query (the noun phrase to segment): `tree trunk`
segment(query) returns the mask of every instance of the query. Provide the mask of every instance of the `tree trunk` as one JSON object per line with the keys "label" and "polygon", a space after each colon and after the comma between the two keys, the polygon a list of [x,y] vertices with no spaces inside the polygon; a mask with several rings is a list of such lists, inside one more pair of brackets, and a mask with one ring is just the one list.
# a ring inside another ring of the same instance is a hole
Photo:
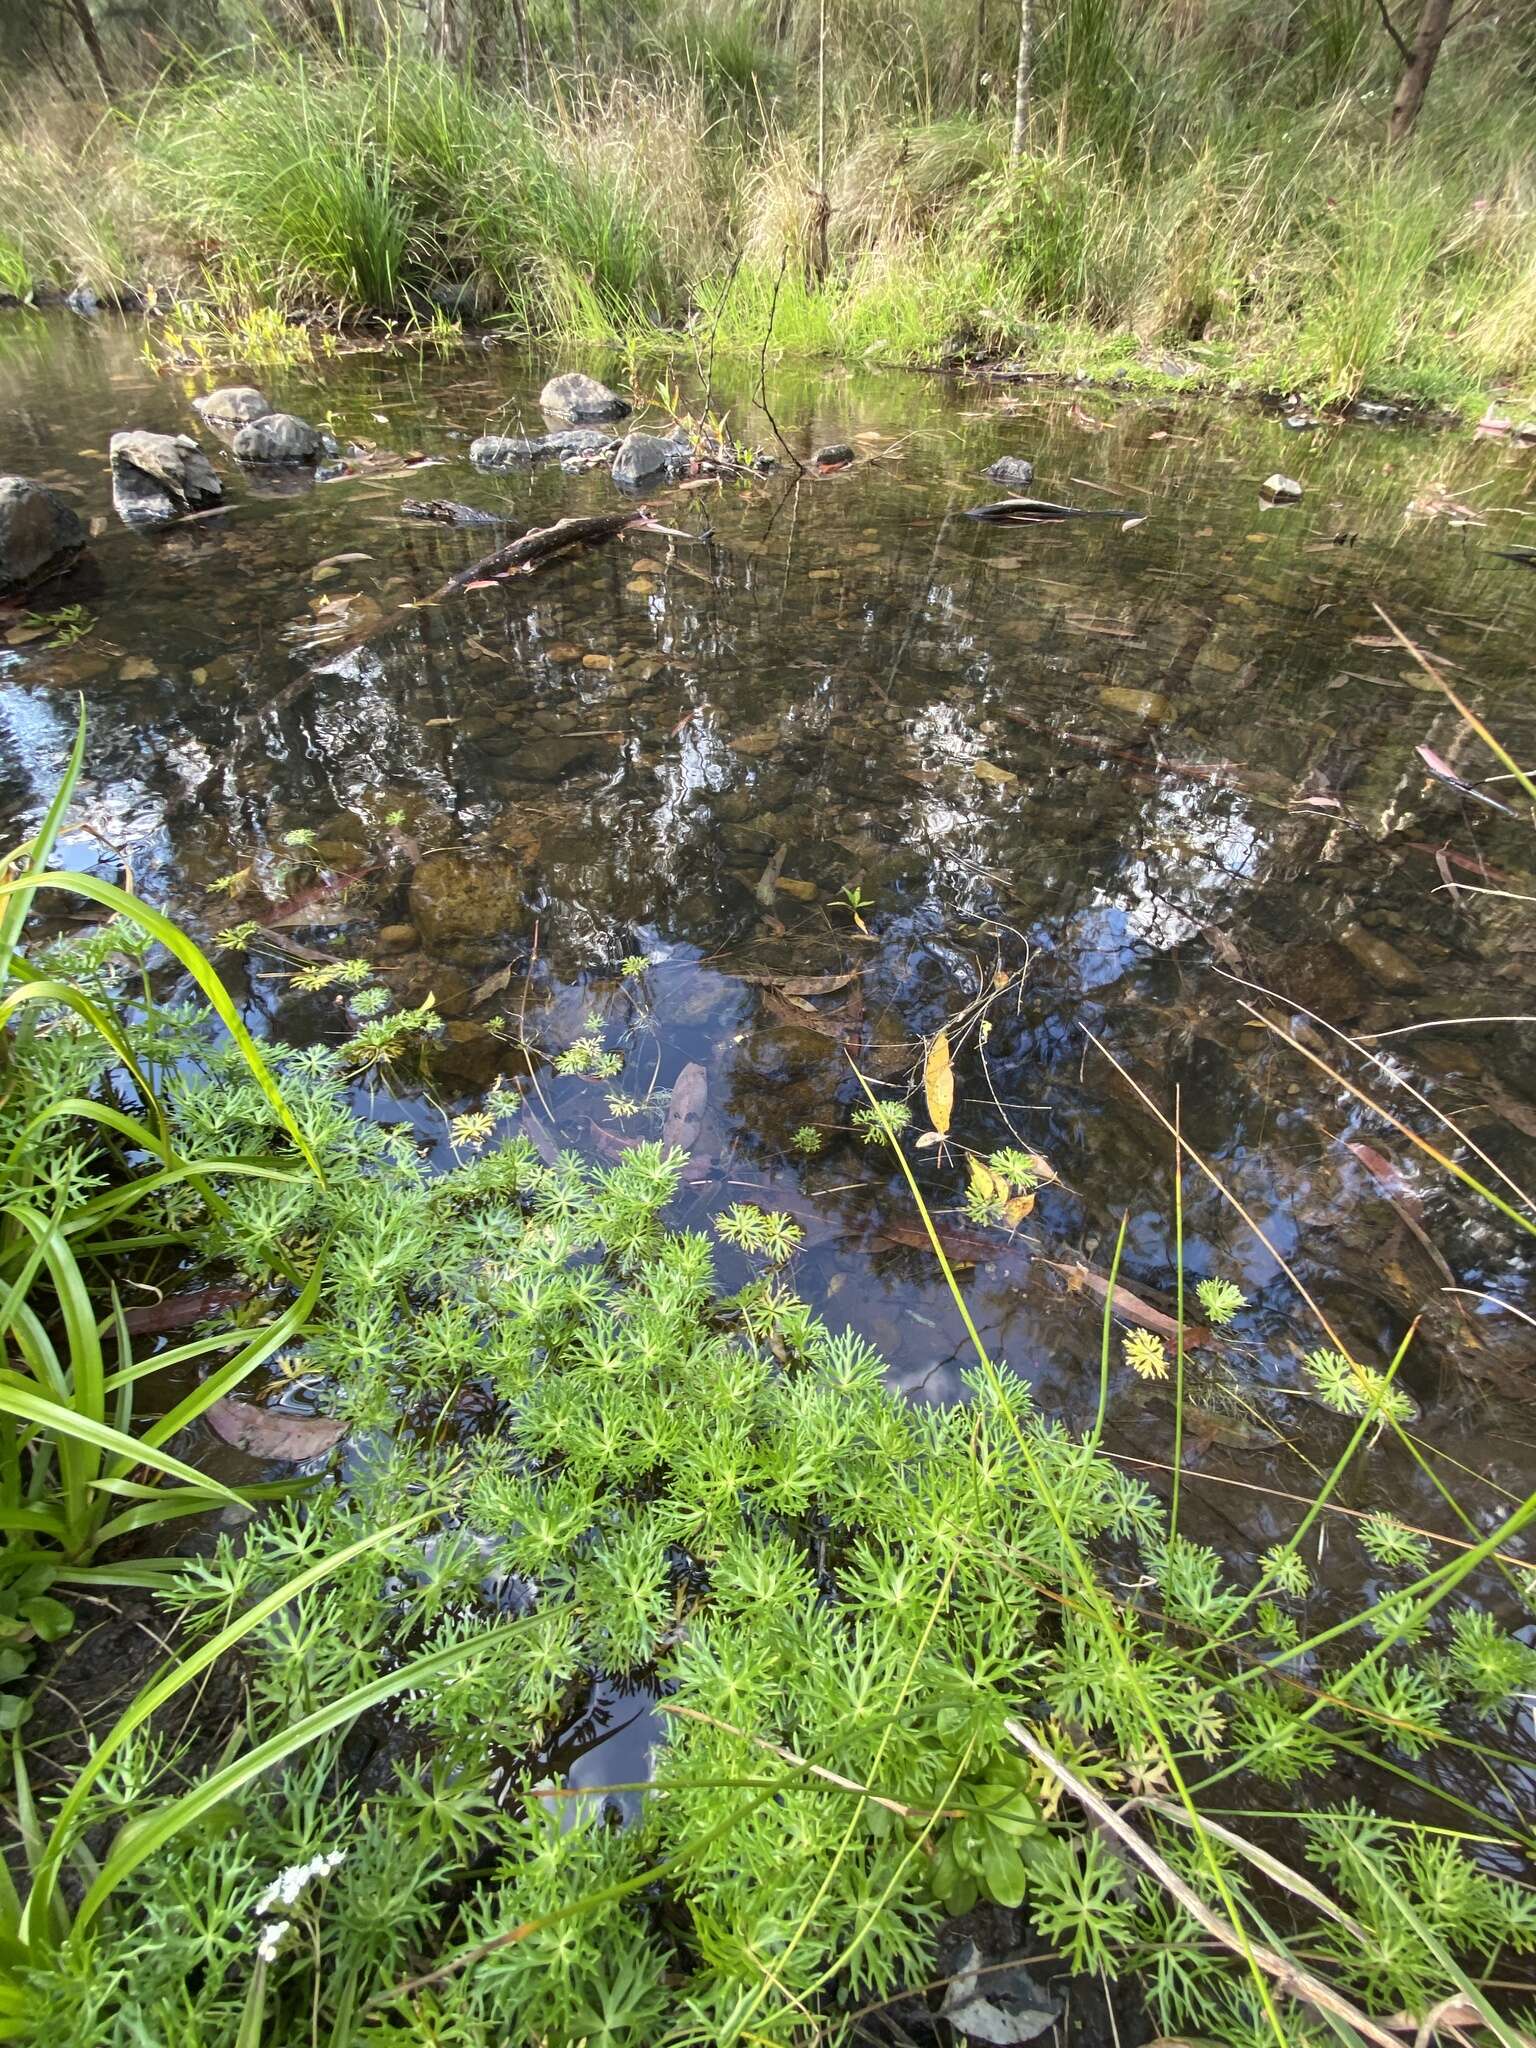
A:
{"label": "tree trunk", "polygon": [[1430,81],[1451,23],[1453,0],[1426,0],[1417,31],[1391,110],[1388,133],[1389,145],[1394,146],[1406,140],[1416,125]]}
{"label": "tree trunk", "polygon": [[1026,151],[1030,119],[1031,85],[1034,22],[1033,17],[1033,0],[1020,0],[1017,61],[1016,67],[1014,117],[1010,149],[1010,163],[1018,163]]}
{"label": "tree trunk", "polygon": [[68,0],[69,10],[75,21],[90,58],[104,99],[111,103],[115,97],[114,88],[88,0]]}
{"label": "tree trunk", "polygon": [[568,0],[571,31],[577,69],[585,70],[586,58],[582,17],[581,0]]}

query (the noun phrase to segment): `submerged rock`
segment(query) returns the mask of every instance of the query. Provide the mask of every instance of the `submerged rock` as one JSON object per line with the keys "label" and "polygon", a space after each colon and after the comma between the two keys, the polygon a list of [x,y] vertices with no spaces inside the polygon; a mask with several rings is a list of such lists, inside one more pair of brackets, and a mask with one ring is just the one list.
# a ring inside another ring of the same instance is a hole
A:
{"label": "submerged rock", "polygon": [[428,953],[478,958],[521,928],[526,919],[518,871],[505,856],[489,857],[463,850],[446,849],[428,854],[416,866],[408,892],[409,915]]}
{"label": "submerged rock", "polygon": [[71,505],[62,496],[40,483],[15,475],[0,476],[0,588],[14,588],[34,582],[43,575],[66,564],[85,546],[87,530]]}
{"label": "submerged rock", "polygon": [[815,450],[811,458],[813,468],[820,470],[832,470],[851,466],[856,459],[855,450],[849,444],[828,444]]}
{"label": "submerged rock", "polygon": [[280,464],[313,462],[325,451],[323,437],[315,428],[296,416],[284,413],[269,413],[242,427],[233,439],[232,450],[238,461],[255,464]]}
{"label": "submerged rock", "polygon": [[578,372],[569,372],[555,376],[546,383],[540,394],[540,408],[551,416],[576,421],[616,420],[626,416],[633,410],[629,402],[594,378]]}
{"label": "submerged rock", "polygon": [[619,445],[613,457],[612,472],[614,482],[624,488],[636,489],[664,479],[688,462],[691,450],[685,438],[665,438],[639,432],[628,434]]}
{"label": "submerged rock", "polygon": [[562,457],[573,455],[600,455],[613,452],[619,444],[619,437],[596,428],[578,426],[555,430],[545,437],[545,444],[549,451]]}
{"label": "submerged rock", "polygon": [[1022,488],[1031,484],[1034,478],[1034,466],[1030,459],[1012,456],[1004,456],[993,462],[985,472],[988,478],[1006,486]]}
{"label": "submerged rock", "polygon": [[531,466],[542,460],[573,455],[604,456],[617,446],[616,436],[591,427],[572,427],[557,430],[543,436],[519,436],[485,435],[471,442],[469,452],[470,460],[477,468],[488,469]]}
{"label": "submerged rock", "polygon": [[248,386],[219,387],[193,400],[193,407],[206,422],[218,428],[237,429],[272,414],[274,408],[259,390]]}
{"label": "submerged rock", "polygon": [[546,437],[486,435],[476,439],[470,444],[469,457],[475,467],[488,470],[530,466],[553,452]]}
{"label": "submerged rock", "polygon": [[109,443],[114,507],[126,524],[151,524],[170,520],[184,513],[220,503],[224,494],[221,482],[196,440],[187,435],[167,435],[137,429],[114,433]]}

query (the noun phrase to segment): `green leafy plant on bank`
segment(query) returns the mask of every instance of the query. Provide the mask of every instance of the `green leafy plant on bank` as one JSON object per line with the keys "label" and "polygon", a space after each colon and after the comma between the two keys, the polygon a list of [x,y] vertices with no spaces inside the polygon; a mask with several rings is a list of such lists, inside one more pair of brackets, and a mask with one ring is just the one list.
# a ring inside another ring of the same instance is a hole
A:
{"label": "green leafy plant on bank", "polygon": [[[121,1540],[241,1499],[226,1486],[196,1471],[167,1448],[180,1432],[288,1341],[315,1303],[318,1273],[272,1322],[200,1335],[165,1349],[135,1344],[125,1303],[144,1298],[151,1273],[175,1286],[198,1219],[229,1212],[216,1180],[289,1181],[312,1170],[308,1147],[206,957],[156,912],[95,877],[49,872],[49,863],[80,772],[85,736],[83,716],[67,774],[36,835],[0,858],[0,1519],[0,1686],[14,1687],[37,1647],[70,1627],[72,1612],[56,1591],[98,1583],[149,1583],[170,1567],[164,1558],[98,1564],[97,1553]],[[272,1109],[282,1158],[188,1153],[166,1113],[164,1075],[199,1056],[201,1031],[188,1011],[153,1009],[130,1032],[121,995],[125,980],[145,978],[146,958],[160,945],[176,958],[233,1034],[234,1054]],[[58,898],[95,903],[111,921],[85,940],[31,943],[27,918]],[[222,1353],[228,1356],[197,1385],[143,1422],[143,1397]],[[23,1693],[0,1692],[0,1726],[14,1727],[27,1711]]]}
{"label": "green leafy plant on bank", "polygon": [[[1346,1441],[1291,1535],[1245,1566],[1190,1540],[1144,1485],[1037,1409],[1024,1382],[986,1354],[932,1234],[976,1350],[965,1402],[942,1410],[904,1402],[868,1344],[827,1326],[793,1290],[794,1224],[738,1205],[721,1232],[769,1269],[726,1294],[707,1238],[668,1226],[683,1159],[644,1143],[608,1170],[513,1139],[433,1175],[406,1133],[363,1120],[348,1095],[346,1054],[248,1045],[228,998],[175,928],[88,878],[43,875],[64,800],[0,886],[0,939],[12,978],[3,1081],[104,1110],[125,1076],[139,1090],[134,1149],[198,1165],[152,1191],[170,1210],[110,1245],[156,1255],[172,1227],[178,1259],[290,1299],[306,1380],[355,1433],[346,1486],[311,1490],[153,1580],[179,1651],[108,1731],[63,1797],[37,1801],[22,1730],[12,1749],[25,1878],[0,1895],[0,2024],[66,2048],[123,2039],[180,2048],[393,2040],[795,2044],[849,2038],[848,2010],[927,1979],[945,1917],[983,1898],[1021,1912],[1020,1936],[1066,1971],[1137,1980],[1159,2028],[1231,2045],[1377,2041],[1400,2013],[1423,2025],[1451,1999],[1504,2048],[1530,2030],[1517,1988],[1536,1935],[1527,1828],[1472,1792],[1467,1766],[1506,1780],[1523,1766],[1518,1722],[1536,1654],[1512,1632],[1530,1576],[1510,1548],[1536,1503],[1447,1545],[1378,1515],[1360,1535],[1379,1580],[1369,1605],[1343,1614],[1314,1594],[1303,1546],[1360,1449],[1405,1419],[1391,1400],[1400,1363],[1328,1362]],[[144,953],[110,924],[60,958],[20,946],[25,908],[46,887],[70,888],[161,937],[231,1033],[210,1044],[205,1013],[105,1001]],[[645,1786],[552,1786],[541,1758],[601,1681],[655,1707],[658,1730]],[[169,1710],[238,1653],[244,1700],[225,1754],[187,1783]],[[102,1212],[92,1212],[82,1286],[112,1290]],[[108,1570],[133,1581],[148,1520],[113,1532]],[[36,1298],[44,1334],[75,1333],[51,1266]],[[926,1222],[896,1121],[868,1101],[867,1135],[894,1150]],[[1347,1766],[1369,1805],[1329,1805],[1326,1774]],[[1033,1155],[994,1154],[1011,1190],[1037,1173]],[[1396,1789],[1441,1805],[1430,1826]]]}
{"label": "green leafy plant on bank", "polygon": [[[249,1771],[198,1829],[134,1859],[85,1939],[49,1947],[19,1975],[48,2039],[81,2044],[136,2033],[169,2044],[427,2038],[806,2043],[843,2037],[849,2006],[893,1995],[929,1972],[944,1916],[978,1897],[1020,1907],[1041,1944],[1072,1971],[1136,1973],[1159,2025],[1224,2042],[1369,2039],[1371,2018],[1468,1995],[1495,2012],[1495,2039],[1517,2039],[1503,1993],[1480,1988],[1536,1940],[1536,1903],[1522,1885],[1483,1866],[1488,1816],[1463,1806],[1449,1829],[1333,1811],[1317,1781],[1341,1761],[1386,1786],[1443,1749],[1507,1767],[1512,1698],[1536,1678],[1536,1656],[1463,1597],[1525,1510],[1470,1549],[1425,1561],[1399,1550],[1389,1592],[1344,1622],[1314,1609],[1296,1551],[1265,1563],[1257,1585],[1177,1533],[1151,1493],[1035,1409],[1024,1384],[982,1354],[950,1410],[912,1407],[885,1387],[879,1356],[799,1302],[783,1275],[722,1295],[703,1237],[667,1228],[682,1157],[638,1145],[620,1164],[544,1163],[524,1138],[431,1176],[398,1137],[357,1122],[332,1054],[273,1052],[273,1068],[326,1169],[324,1183],[230,1183],[230,1216],[206,1226],[205,1256],[268,1278],[318,1240],[329,1240],[323,1287],[304,1347],[325,1406],[368,1431],[347,1489],[276,1507],[243,1537],[186,1566],[167,1599],[185,1643],[240,1628],[249,1673],[247,1740],[272,1768]],[[653,1773],[622,1827],[604,1821],[603,1787],[577,1797],[545,1783],[538,1755],[602,1676],[658,1701]],[[178,1086],[177,1123],[238,1156],[268,1148],[275,1112],[232,1057]],[[77,1807],[81,1823],[126,1820],[166,1760],[139,1740]],[[336,1704],[390,1685],[393,1763],[360,1778]],[[1175,1890],[1128,1868],[1074,1790],[1081,1785],[1228,1931],[1236,1952],[1214,1943]],[[1311,1808],[1260,1846],[1229,1795],[1248,1784]],[[1334,2019],[1242,1957],[1244,1944],[1289,1957],[1335,2003]],[[283,1733],[339,1714],[299,1759]]]}

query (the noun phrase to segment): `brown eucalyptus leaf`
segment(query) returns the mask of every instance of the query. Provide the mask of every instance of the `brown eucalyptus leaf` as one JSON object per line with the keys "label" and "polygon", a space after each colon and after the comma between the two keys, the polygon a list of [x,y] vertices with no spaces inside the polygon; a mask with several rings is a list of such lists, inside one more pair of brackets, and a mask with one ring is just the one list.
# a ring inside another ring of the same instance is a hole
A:
{"label": "brown eucalyptus leaf", "polygon": [[[1175,1319],[1116,1282],[1112,1290],[1108,1279],[1080,1262],[1070,1265],[1050,1262],[1067,1276],[1070,1287],[1087,1290],[1101,1301],[1109,1300],[1113,1314],[1171,1340],[1177,1340],[1180,1327]],[[1184,1347],[1186,1351],[1208,1344],[1211,1332],[1203,1326],[1186,1322],[1184,1328]]]}
{"label": "brown eucalyptus leaf", "polygon": [[189,1326],[242,1304],[251,1298],[253,1289],[242,1285],[208,1287],[184,1292],[127,1310],[124,1317],[125,1326],[131,1334],[156,1335]]}
{"label": "brown eucalyptus leaf", "polygon": [[708,1080],[705,1068],[696,1061],[685,1066],[674,1083],[660,1138],[663,1151],[675,1146],[689,1153],[698,1142],[708,1101]]}
{"label": "brown eucalyptus leaf", "polygon": [[222,1441],[254,1457],[292,1462],[306,1461],[326,1454],[347,1434],[348,1424],[341,1420],[303,1415],[275,1408],[265,1408],[226,1395],[205,1411],[204,1420]]}
{"label": "brown eucalyptus leaf", "polygon": [[742,973],[734,977],[749,985],[771,988],[787,997],[805,997],[837,993],[854,981],[862,971],[858,966],[842,972],[818,975],[789,976],[754,972]]}

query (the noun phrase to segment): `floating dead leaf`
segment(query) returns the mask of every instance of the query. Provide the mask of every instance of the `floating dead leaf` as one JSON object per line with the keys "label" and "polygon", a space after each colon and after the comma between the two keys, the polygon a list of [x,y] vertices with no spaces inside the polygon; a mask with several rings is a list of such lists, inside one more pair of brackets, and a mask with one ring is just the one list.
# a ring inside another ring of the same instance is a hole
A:
{"label": "floating dead leaf", "polygon": [[817,975],[790,976],[751,972],[738,974],[735,978],[749,985],[773,988],[785,996],[800,997],[835,994],[845,988],[858,977],[863,969],[855,967],[841,972]]}
{"label": "floating dead leaf", "polygon": [[954,1081],[947,1032],[941,1030],[932,1042],[924,1063],[924,1084],[925,1098],[931,1124],[941,1134],[947,1134],[950,1128],[954,1098]]}
{"label": "floating dead leaf", "polygon": [[947,1143],[945,1135],[937,1131],[930,1130],[922,1133],[914,1140],[914,1150],[928,1150],[937,1147],[941,1148]]}
{"label": "floating dead leaf", "polygon": [[326,1454],[347,1434],[348,1424],[340,1420],[302,1415],[275,1408],[264,1408],[226,1395],[205,1411],[204,1420],[222,1441],[254,1457],[300,1463]]}
{"label": "floating dead leaf", "polygon": [[497,578],[482,578],[470,581],[459,587],[465,592],[477,591],[496,588]]}
{"label": "floating dead leaf", "polygon": [[1033,1212],[1036,1200],[1035,1192],[1031,1191],[1012,1197],[1006,1204],[1003,1213],[1004,1224],[1010,1230],[1014,1229]]}
{"label": "floating dead leaf", "polygon": [[457,716],[446,715],[424,720],[424,729],[452,726],[459,722]]}
{"label": "floating dead leaf", "polygon": [[1007,1194],[1007,1183],[995,1175],[987,1165],[973,1156],[967,1160],[968,1174],[971,1188],[983,1202],[989,1203],[1000,1200]]}
{"label": "floating dead leaf", "polygon": [[987,760],[979,758],[971,762],[972,772],[983,781],[1002,786],[1017,784],[1019,777],[1014,772],[1006,770]]}
{"label": "floating dead leaf", "polygon": [[863,1005],[856,987],[845,1004],[834,1010],[819,1010],[806,1000],[781,994],[776,988],[770,986],[763,989],[761,1000],[765,1011],[776,1020],[840,1040],[856,1035],[862,1021]]}
{"label": "floating dead leaf", "polygon": [[1145,522],[1148,515],[1136,515],[1127,518],[1121,522],[1120,531],[1128,532],[1138,527]]}
{"label": "floating dead leaf", "polygon": [[122,663],[118,671],[119,679],[126,682],[140,681],[153,679],[159,672],[158,664],[147,657],[130,657]]}
{"label": "floating dead leaf", "polygon": [[674,1083],[660,1137],[663,1150],[675,1146],[690,1153],[698,1141],[708,1101],[708,1081],[706,1068],[694,1061],[684,1067]]}
{"label": "floating dead leaf", "polygon": [[472,991],[468,1006],[473,1009],[499,995],[510,983],[512,967],[510,962],[488,976]]}
{"label": "floating dead leaf", "polygon": [[124,1319],[127,1330],[135,1335],[157,1335],[184,1328],[243,1304],[251,1298],[253,1290],[245,1286],[210,1287],[187,1291],[127,1310]]}
{"label": "floating dead leaf", "polygon": [[625,587],[627,594],[643,595],[647,596],[654,593],[656,587],[653,580],[645,576],[636,576],[626,583]]}
{"label": "floating dead leaf", "polygon": [[[935,1221],[934,1230],[946,1258],[953,1265],[970,1265],[998,1257],[1007,1251],[1008,1247],[976,1233],[967,1232]],[[920,1249],[931,1254],[932,1244],[927,1230],[923,1225],[894,1220],[883,1224],[875,1234],[877,1243]]]}
{"label": "floating dead leaf", "polygon": [[315,572],[336,568],[342,565],[373,560],[372,554],[362,551],[344,551],[325,558],[315,565]]}
{"label": "floating dead leaf", "polygon": [[6,634],[6,643],[12,647],[30,644],[46,637],[55,630],[53,626],[46,624],[17,625],[9,629]]}
{"label": "floating dead leaf", "polygon": [[[1172,1340],[1178,1339],[1179,1327],[1175,1319],[1118,1283],[1112,1289],[1108,1279],[1080,1262],[1071,1264],[1047,1261],[1066,1276],[1070,1290],[1087,1290],[1101,1301],[1109,1300],[1113,1314]],[[1210,1342],[1210,1332],[1203,1326],[1186,1322],[1184,1328],[1184,1346],[1187,1351]]]}
{"label": "floating dead leaf", "polygon": [[815,883],[803,878],[779,876],[775,885],[778,891],[789,895],[797,900],[809,903],[816,900],[818,891]]}
{"label": "floating dead leaf", "polygon": [[1414,749],[1431,774],[1463,794],[1510,815],[1515,815],[1510,806],[1466,781],[1433,749],[1422,743]]}

